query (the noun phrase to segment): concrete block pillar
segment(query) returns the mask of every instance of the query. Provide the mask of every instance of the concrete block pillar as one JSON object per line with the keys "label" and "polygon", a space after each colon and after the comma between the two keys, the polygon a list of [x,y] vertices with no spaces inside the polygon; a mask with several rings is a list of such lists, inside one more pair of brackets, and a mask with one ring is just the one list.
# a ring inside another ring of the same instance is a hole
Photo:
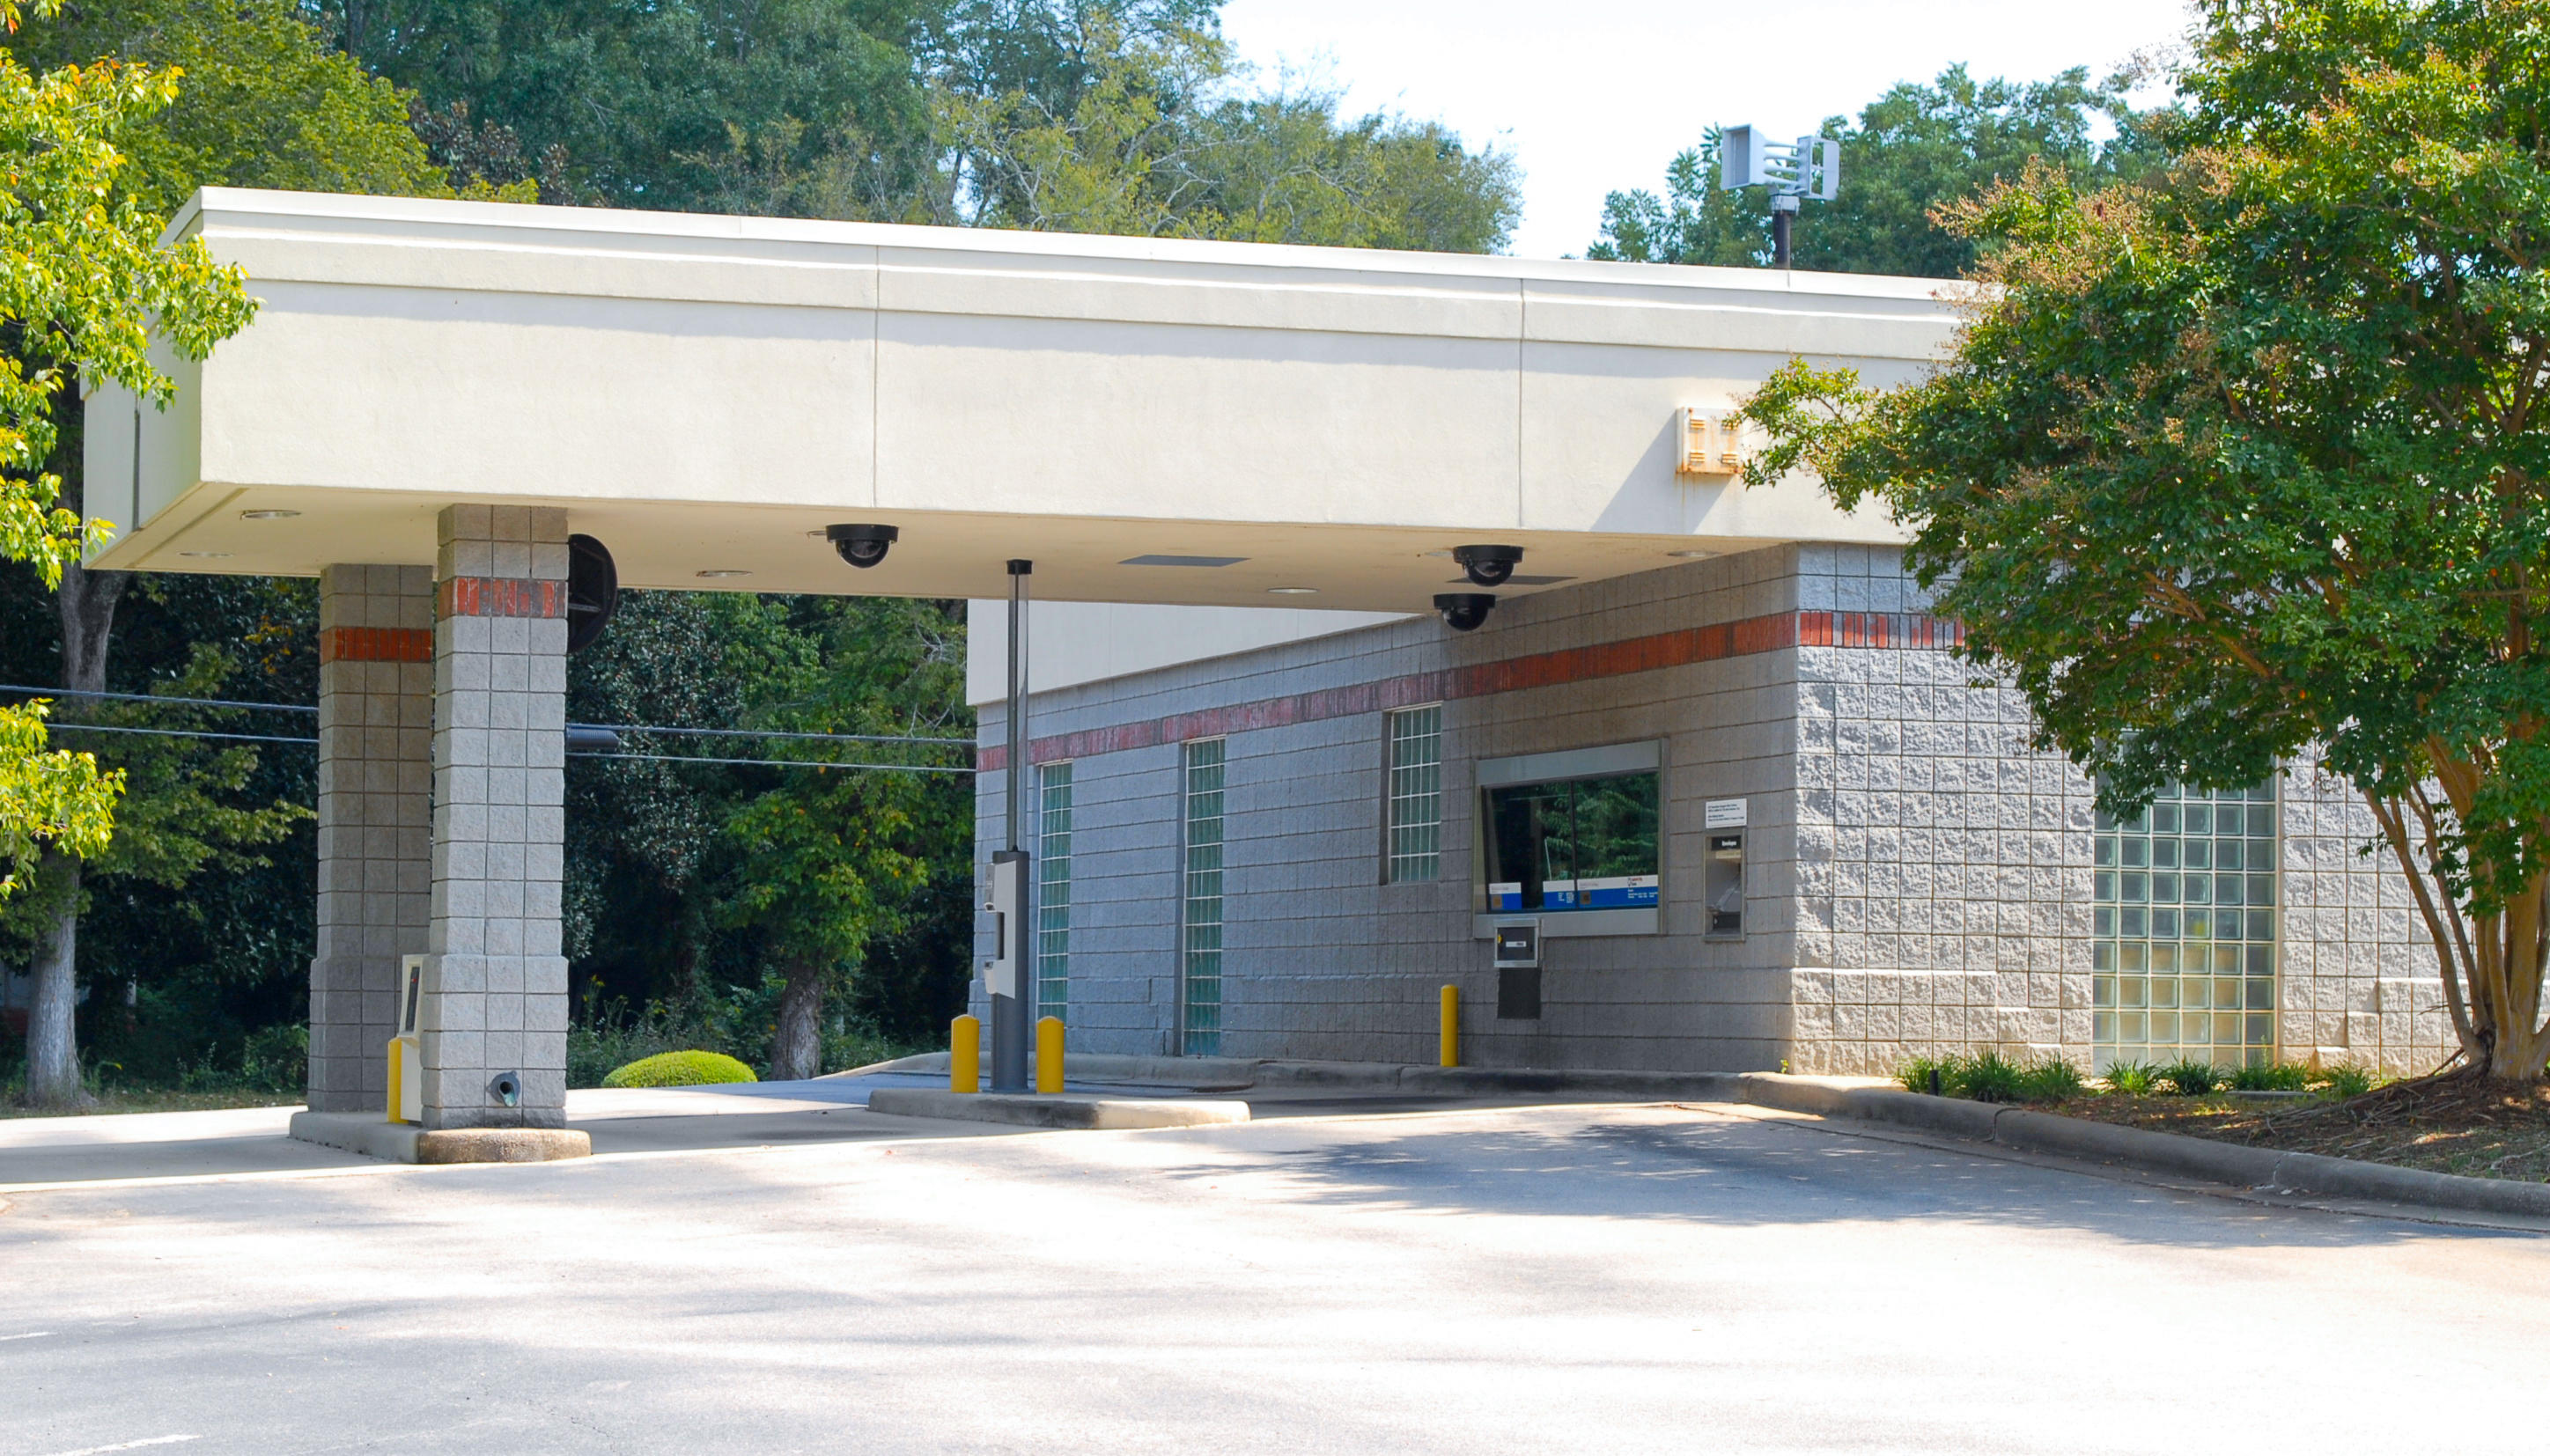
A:
{"label": "concrete block pillar", "polygon": [[311,971],[308,1105],[320,1112],[383,1112],[387,1039],[395,1033],[400,957],[425,951],[428,934],[433,617],[433,573],[423,566],[340,564],[322,570],[320,612],[317,944]]}
{"label": "concrete block pillar", "polygon": [[[567,547],[566,513],[558,510],[460,505],[441,512],[435,587],[432,887],[426,1004],[421,1017],[424,1119],[427,1127],[562,1127],[568,999],[567,964],[560,952]],[[519,1081],[519,1104],[507,1107],[494,1085],[507,1072]]]}

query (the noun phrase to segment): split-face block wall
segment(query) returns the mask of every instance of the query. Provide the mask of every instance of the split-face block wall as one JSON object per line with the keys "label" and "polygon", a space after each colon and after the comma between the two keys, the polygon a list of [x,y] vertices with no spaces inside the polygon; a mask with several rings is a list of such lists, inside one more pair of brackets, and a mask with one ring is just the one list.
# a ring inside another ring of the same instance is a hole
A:
{"label": "split-face block wall", "polygon": [[322,577],[319,953],[312,968],[311,1107],[316,1111],[384,1112],[387,1039],[397,1031],[400,961],[425,956],[420,1019],[424,1126],[563,1126],[567,974],[561,944],[567,534],[562,510],[455,506],[441,513],[437,566],[334,565]]}
{"label": "split-face block wall", "polygon": [[[1773,548],[1510,600],[1475,633],[1418,618],[1036,694],[1030,726],[1038,801],[1068,816],[1062,835],[1030,825],[1030,843],[1069,852],[1039,918],[1038,988],[1088,1051],[1431,1061],[1438,986],[1460,987],[1466,1059],[1489,1065],[1891,1073],[1909,1056],[1989,1048],[2098,1067],[2118,1059],[2311,1057],[2422,1072],[2449,1044],[2436,974],[2396,869],[2356,853],[2371,825],[2346,789],[2300,764],[2253,794],[2182,797],[2129,825],[2101,821],[2090,782],[2061,758],[2032,750],[2024,699],[1978,679],[1893,548],[1811,544]],[[1557,938],[1545,914],[1538,1016],[1505,1019],[1482,925],[1479,776],[1488,765],[1649,743],[1660,760],[1660,912],[1652,931]],[[1430,709],[1439,728],[1437,853],[1427,875],[1404,881],[1392,869],[1394,715]],[[1714,935],[1703,914],[1712,804],[1743,803],[1743,932]],[[1006,842],[1000,774],[982,775],[977,817],[985,849]],[[1007,728],[997,703],[981,715],[986,764],[998,765]]]}

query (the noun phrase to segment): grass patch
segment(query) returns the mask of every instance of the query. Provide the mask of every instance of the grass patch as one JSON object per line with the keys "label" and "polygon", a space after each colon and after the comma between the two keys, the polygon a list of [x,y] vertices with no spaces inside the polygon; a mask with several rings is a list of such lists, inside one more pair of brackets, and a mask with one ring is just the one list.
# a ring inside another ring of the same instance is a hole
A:
{"label": "grass patch", "polygon": [[23,1086],[0,1090],[0,1118],[38,1117],[67,1116],[103,1116],[172,1112],[187,1112],[263,1107],[299,1107],[303,1102],[300,1093],[284,1094],[244,1090],[192,1091],[133,1089],[113,1090],[98,1096],[91,1105],[69,1109],[33,1108],[22,1103]]}

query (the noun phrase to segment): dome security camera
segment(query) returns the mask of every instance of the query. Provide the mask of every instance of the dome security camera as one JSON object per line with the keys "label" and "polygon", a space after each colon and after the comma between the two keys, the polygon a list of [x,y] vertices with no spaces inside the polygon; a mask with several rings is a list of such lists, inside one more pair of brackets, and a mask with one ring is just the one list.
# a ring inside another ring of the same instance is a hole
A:
{"label": "dome security camera", "polygon": [[826,534],[843,560],[854,567],[863,569],[875,566],[884,560],[891,545],[899,539],[899,528],[889,525],[834,525],[827,528]]}
{"label": "dome security camera", "polygon": [[1459,631],[1473,631],[1485,622],[1498,600],[1495,596],[1483,593],[1437,594],[1433,599],[1434,607],[1446,625]]}
{"label": "dome security camera", "polygon": [[1523,555],[1523,547],[1503,544],[1473,544],[1454,547],[1451,554],[1456,564],[1460,565],[1471,582],[1483,588],[1493,588],[1508,582]]}

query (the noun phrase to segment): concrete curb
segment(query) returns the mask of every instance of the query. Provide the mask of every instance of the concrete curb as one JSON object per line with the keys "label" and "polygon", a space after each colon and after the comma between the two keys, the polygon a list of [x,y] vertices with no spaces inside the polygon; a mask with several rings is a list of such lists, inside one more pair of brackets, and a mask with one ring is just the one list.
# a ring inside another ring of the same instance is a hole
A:
{"label": "concrete curb", "polygon": [[[1511,1093],[1608,1095],[1647,1100],[1735,1102],[1829,1117],[1848,1117],[2036,1152],[2097,1161],[2267,1192],[2379,1201],[2471,1212],[2550,1216],[2550,1185],[2469,1177],[2305,1153],[2279,1151],[1899,1090],[1877,1079],[1822,1078],[1771,1073],[1680,1073],[1425,1067],[1394,1064],[1075,1054],[1067,1064],[1074,1077],[1215,1087],[1332,1087],[1427,1094]],[[867,1069],[945,1073],[946,1054],[934,1052]]]}
{"label": "concrete curb", "polygon": [[1229,1124],[1249,1121],[1250,1110],[1245,1102],[1211,1100],[1115,1099],[1073,1094],[1043,1095],[964,1094],[932,1089],[879,1088],[870,1094],[869,1111],[883,1115],[987,1121],[1030,1126],[1081,1129],[1128,1129]]}
{"label": "concrete curb", "polygon": [[490,1128],[427,1129],[411,1124],[391,1123],[374,1115],[313,1112],[294,1113],[288,1134],[295,1139],[392,1161],[417,1164],[527,1163],[590,1156],[592,1139],[584,1130],[565,1128]]}

